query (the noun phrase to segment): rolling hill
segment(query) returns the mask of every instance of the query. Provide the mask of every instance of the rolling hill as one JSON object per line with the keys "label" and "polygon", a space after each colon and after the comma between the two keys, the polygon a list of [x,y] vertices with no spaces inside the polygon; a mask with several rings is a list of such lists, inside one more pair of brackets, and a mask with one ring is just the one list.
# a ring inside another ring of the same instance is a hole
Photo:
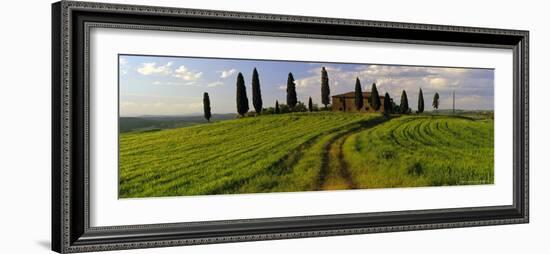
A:
{"label": "rolling hill", "polygon": [[[199,124],[207,123],[207,122],[202,115],[191,115],[187,116],[150,116],[128,117],[119,117],[119,128],[120,132],[141,131],[147,131],[165,129],[176,128]],[[236,114],[213,114],[211,120],[213,122],[232,119],[236,119]]]}
{"label": "rolling hill", "polygon": [[481,184],[492,183],[493,123],[491,119],[476,120],[472,118],[445,116],[407,116],[387,118],[377,114],[322,112],[258,116],[149,132],[128,132],[120,134],[119,175],[119,197],[124,198],[193,195],[325,190],[467,184]]}

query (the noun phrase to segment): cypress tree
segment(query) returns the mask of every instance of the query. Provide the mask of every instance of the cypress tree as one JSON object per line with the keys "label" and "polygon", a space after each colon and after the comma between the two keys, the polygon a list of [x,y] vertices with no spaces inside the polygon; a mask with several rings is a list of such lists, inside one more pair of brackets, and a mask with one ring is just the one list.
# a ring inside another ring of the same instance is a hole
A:
{"label": "cypress tree", "polygon": [[211,111],[209,95],[206,91],[203,95],[203,100],[204,116],[207,121],[210,122],[211,115]]}
{"label": "cypress tree", "polygon": [[418,113],[420,113],[424,112],[424,101],[422,89],[420,88],[419,92],[418,101]]}
{"label": "cypress tree", "polygon": [[321,98],[322,104],[324,104],[326,110],[328,104],[330,104],[330,94],[329,81],[328,74],[325,68],[326,67],[322,67],[321,74]]}
{"label": "cypress tree", "polygon": [[357,110],[359,111],[363,108],[364,104],[363,95],[360,81],[358,77],[356,78],[355,91],[355,105]]}
{"label": "cypress tree", "polygon": [[392,101],[389,94],[386,91],[384,98],[384,114],[387,115],[391,114],[393,110],[392,107],[393,107],[392,102]]}
{"label": "cypress tree", "polygon": [[308,105],[308,109],[311,113],[313,110],[313,106],[312,99],[313,98],[309,97]]}
{"label": "cypress tree", "polygon": [[261,114],[262,108],[262,99],[261,94],[260,83],[257,70],[254,68],[252,76],[252,95],[253,105],[255,110],[257,114]]}
{"label": "cypress tree", "polygon": [[296,106],[297,102],[296,86],[294,82],[295,81],[292,73],[290,73],[288,74],[287,85],[287,90],[286,88],[287,94],[287,104],[290,108],[294,108]]}
{"label": "cypress tree", "polygon": [[408,113],[409,108],[408,104],[408,100],[407,95],[405,90],[403,90],[401,97],[400,110],[402,114]]}
{"label": "cypress tree", "polygon": [[245,84],[244,79],[242,73],[239,72],[237,77],[237,81],[236,85],[237,89],[236,96],[237,111],[239,115],[243,116],[248,112],[249,108],[248,99],[247,97]]}
{"label": "cypress tree", "polygon": [[434,95],[432,105],[434,109],[438,109],[439,105],[439,94],[436,92]]}
{"label": "cypress tree", "polygon": [[276,100],[275,109],[275,113],[278,114],[280,113],[280,110],[278,100]]}
{"label": "cypress tree", "polygon": [[372,84],[371,92],[371,96],[370,103],[372,108],[376,111],[377,111],[380,109],[381,105],[381,103],[378,91],[375,83]]}
{"label": "cypress tree", "polygon": [[399,113],[400,111],[399,105],[398,105],[394,102],[393,98],[390,98],[392,107],[391,112],[394,113]]}

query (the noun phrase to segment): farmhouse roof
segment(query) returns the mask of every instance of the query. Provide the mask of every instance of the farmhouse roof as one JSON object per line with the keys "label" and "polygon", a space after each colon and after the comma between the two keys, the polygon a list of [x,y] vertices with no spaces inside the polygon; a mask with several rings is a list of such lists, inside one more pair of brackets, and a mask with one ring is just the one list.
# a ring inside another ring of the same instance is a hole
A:
{"label": "farmhouse roof", "polygon": [[[341,94],[334,95],[331,97],[344,98],[355,98],[355,92],[351,91],[353,92],[349,92]],[[371,96],[371,92],[361,92],[363,93],[363,97],[369,97]],[[380,98],[384,98],[384,96],[379,96]]]}

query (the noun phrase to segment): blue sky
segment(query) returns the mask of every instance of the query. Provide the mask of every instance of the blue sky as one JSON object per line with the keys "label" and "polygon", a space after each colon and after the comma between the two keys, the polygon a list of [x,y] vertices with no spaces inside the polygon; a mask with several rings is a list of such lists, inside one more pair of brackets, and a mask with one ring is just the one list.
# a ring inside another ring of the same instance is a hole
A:
{"label": "blue sky", "polygon": [[235,90],[236,78],[239,71],[243,74],[252,112],[250,81],[253,68],[257,68],[259,74],[264,108],[274,106],[276,99],[281,103],[286,103],[286,84],[288,73],[292,72],[296,81],[298,100],[306,102],[311,95],[314,103],[320,104],[320,76],[322,65],[328,70],[331,95],[354,91],[356,76],[360,79],[364,91],[369,91],[374,81],[382,95],[386,92],[398,103],[402,90],[406,90],[411,108],[415,111],[419,87],[423,90],[426,108],[431,110],[431,102],[434,92],[439,92],[441,100],[441,109],[452,108],[452,90],[456,91],[456,107],[460,109],[494,109],[494,70],[488,69],[430,67],[374,64],[352,64],[229,59],[176,57],[120,55],[119,62],[120,116],[158,115],[182,115],[202,113],[202,97],[204,92],[208,92],[211,100],[212,113],[236,113]]}

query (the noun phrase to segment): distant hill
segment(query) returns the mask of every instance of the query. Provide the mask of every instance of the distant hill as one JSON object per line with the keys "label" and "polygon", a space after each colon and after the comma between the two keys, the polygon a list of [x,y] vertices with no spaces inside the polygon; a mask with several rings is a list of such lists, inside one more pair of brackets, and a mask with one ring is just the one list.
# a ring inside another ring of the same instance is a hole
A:
{"label": "distant hill", "polygon": [[[162,116],[146,115],[148,116],[130,117],[119,117],[119,132],[142,131],[152,131],[157,130],[183,127],[207,122],[202,115],[171,116]],[[211,120],[212,122],[232,119],[236,119],[236,114],[213,114]]]}
{"label": "distant hill", "polygon": [[[456,109],[454,113],[455,116],[459,116],[468,117],[476,119],[494,119],[494,111],[492,110],[466,110]],[[426,114],[437,115],[453,115],[453,110],[451,109],[442,109],[440,110],[425,112]]]}
{"label": "distant hill", "polygon": [[[491,113],[494,111],[492,110],[471,110],[455,109],[455,113],[457,114],[472,113]],[[438,114],[436,113],[443,114],[452,114],[454,110],[450,109],[439,109],[437,110],[427,111],[425,112],[429,112],[433,114]]]}

